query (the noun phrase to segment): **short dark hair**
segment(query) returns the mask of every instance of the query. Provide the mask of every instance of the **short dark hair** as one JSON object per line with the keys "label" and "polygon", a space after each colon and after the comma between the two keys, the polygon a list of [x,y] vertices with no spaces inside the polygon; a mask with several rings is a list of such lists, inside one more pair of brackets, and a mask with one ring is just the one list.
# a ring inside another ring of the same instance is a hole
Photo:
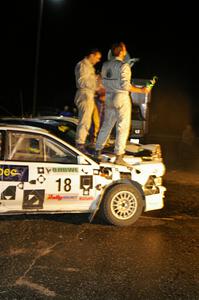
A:
{"label": "short dark hair", "polygon": [[101,51],[97,48],[93,48],[89,50],[86,54],[86,56],[88,56],[92,54],[101,53]]}
{"label": "short dark hair", "polygon": [[122,42],[116,42],[118,43],[114,43],[111,48],[112,55],[116,57],[118,56],[123,49],[123,47],[126,45]]}

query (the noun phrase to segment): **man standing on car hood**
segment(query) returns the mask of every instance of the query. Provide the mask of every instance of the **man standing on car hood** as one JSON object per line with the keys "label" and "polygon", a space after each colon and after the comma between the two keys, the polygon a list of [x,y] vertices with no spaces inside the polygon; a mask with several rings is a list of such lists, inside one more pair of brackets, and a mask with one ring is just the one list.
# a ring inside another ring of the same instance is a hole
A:
{"label": "man standing on car hood", "polygon": [[101,150],[105,147],[106,142],[110,135],[115,124],[116,126],[116,137],[114,151],[116,158],[115,163],[121,165],[130,166],[123,159],[123,155],[125,152],[126,144],[128,137],[130,129],[131,119],[131,103],[130,92],[143,93],[148,93],[149,91],[146,87],[139,88],[131,84],[131,68],[129,64],[124,61],[127,52],[125,44],[122,42],[113,45],[111,50],[114,58],[110,60],[103,63],[102,70],[102,82],[106,90],[105,111],[104,121],[99,133],[96,144],[96,158],[100,160],[101,154]]}
{"label": "man standing on car hood", "polygon": [[96,72],[94,67],[101,59],[101,52],[97,49],[92,49],[84,59],[77,63],[75,67],[75,71],[76,87],[77,89],[74,101],[76,105],[78,110],[78,114],[79,122],[77,127],[76,138],[76,147],[81,151],[86,153],[85,146],[86,139],[88,135],[91,126],[92,116],[94,108],[94,101],[95,93],[97,89],[97,77]]}

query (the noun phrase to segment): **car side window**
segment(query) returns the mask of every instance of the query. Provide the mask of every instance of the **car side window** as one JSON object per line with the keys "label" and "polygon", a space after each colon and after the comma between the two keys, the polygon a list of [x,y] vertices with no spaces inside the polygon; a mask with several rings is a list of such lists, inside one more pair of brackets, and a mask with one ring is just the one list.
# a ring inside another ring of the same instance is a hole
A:
{"label": "car side window", "polygon": [[70,149],[66,148],[59,144],[55,141],[51,139],[45,138],[44,139],[44,152],[45,156],[44,160],[50,162],[56,162],[70,164],[77,164],[77,155],[71,152]]}
{"label": "car side window", "polygon": [[36,135],[31,135],[27,133],[15,132],[9,132],[8,139],[8,158],[9,160],[18,161],[43,161],[44,155],[44,150],[42,146],[41,139]]}
{"label": "car side window", "polygon": [[54,162],[58,163],[77,164],[77,158],[75,154],[65,147],[55,141],[54,140],[44,136],[43,135],[17,132],[9,132],[8,145],[8,160],[19,161],[29,161],[36,162],[34,161],[45,162]]}

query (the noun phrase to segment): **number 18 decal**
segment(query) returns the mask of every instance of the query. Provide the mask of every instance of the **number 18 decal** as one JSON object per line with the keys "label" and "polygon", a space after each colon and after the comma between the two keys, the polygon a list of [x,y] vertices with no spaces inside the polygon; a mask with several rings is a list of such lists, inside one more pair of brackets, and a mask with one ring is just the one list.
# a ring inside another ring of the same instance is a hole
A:
{"label": "number 18 decal", "polygon": [[58,184],[58,190],[59,192],[63,190],[61,189],[64,189],[64,191],[69,192],[71,189],[71,179],[69,178],[65,178],[67,179],[63,180],[60,178],[57,180],[56,181]]}

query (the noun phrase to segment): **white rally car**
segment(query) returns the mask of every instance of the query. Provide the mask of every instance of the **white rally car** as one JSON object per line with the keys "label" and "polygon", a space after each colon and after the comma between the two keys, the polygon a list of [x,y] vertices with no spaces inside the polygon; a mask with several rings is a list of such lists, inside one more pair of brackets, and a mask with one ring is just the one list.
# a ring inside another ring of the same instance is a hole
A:
{"label": "white rally car", "polygon": [[165,172],[165,166],[162,161],[134,159],[135,157],[128,154],[128,162],[132,164],[132,168],[116,165],[110,161],[98,163],[91,156],[87,156],[79,151],[72,145],[56,135],[51,129],[36,127],[37,126],[14,124],[8,124],[4,121],[0,126],[0,214],[57,213],[90,213],[89,221],[92,221],[97,211],[100,210],[103,216],[108,223],[121,226],[125,226],[130,225],[135,222],[144,211],[160,209],[164,206],[164,200],[165,188],[162,184],[162,178]]}
{"label": "white rally car", "polygon": [[[77,130],[78,118],[76,117],[52,116],[41,116],[34,118],[21,118],[5,117],[0,119],[0,123],[12,124],[31,125],[31,126],[44,128],[56,135],[71,145],[75,146],[76,130]],[[162,153],[160,144],[139,144],[129,141],[128,140],[126,147],[126,157],[127,161],[130,155],[132,162],[141,161],[163,161],[162,157]],[[114,162],[115,158],[112,154],[114,151],[114,136],[109,140],[109,144],[104,147],[103,151],[103,155],[105,160],[109,161]],[[94,150],[92,143],[90,144],[88,136],[88,140],[86,144],[86,150],[92,153]]]}

